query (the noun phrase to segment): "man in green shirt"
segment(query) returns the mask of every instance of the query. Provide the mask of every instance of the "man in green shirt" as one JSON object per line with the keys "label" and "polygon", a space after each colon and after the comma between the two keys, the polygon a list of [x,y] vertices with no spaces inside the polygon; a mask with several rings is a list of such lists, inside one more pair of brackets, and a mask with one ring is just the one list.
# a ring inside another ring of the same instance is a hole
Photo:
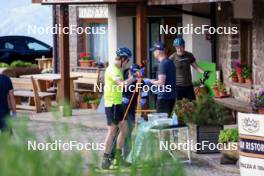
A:
{"label": "man in green shirt", "polygon": [[124,145],[125,139],[128,132],[128,125],[126,120],[123,120],[123,116],[124,112],[122,108],[122,98],[123,88],[136,81],[131,77],[124,81],[122,69],[125,68],[129,61],[129,59],[132,55],[131,51],[128,48],[124,47],[122,48],[118,48],[116,52],[116,57],[113,63],[109,65],[105,72],[105,85],[104,89],[105,111],[107,119],[108,131],[107,136],[105,142],[105,150],[102,165],[102,169],[109,169],[112,163],[111,162],[110,154],[113,146],[112,145],[118,129],[120,130],[118,134],[116,143],[115,162],[116,165],[127,164],[121,157],[122,153],[122,149]]}
{"label": "man in green shirt", "polygon": [[174,48],[175,46],[176,51],[169,58],[174,62],[176,69],[176,84],[177,100],[180,100],[184,98],[191,100],[195,100],[195,95],[192,82],[191,66],[197,71],[204,74],[204,76],[206,76],[210,73],[207,71],[205,71],[201,68],[200,68],[196,62],[196,60],[193,55],[193,54],[185,50],[185,42],[183,38],[176,38],[173,43]]}

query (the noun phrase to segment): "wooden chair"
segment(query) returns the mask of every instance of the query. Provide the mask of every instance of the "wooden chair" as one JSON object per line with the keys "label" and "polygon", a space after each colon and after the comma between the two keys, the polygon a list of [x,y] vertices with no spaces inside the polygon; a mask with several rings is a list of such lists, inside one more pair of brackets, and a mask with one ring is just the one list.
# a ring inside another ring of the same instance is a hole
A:
{"label": "wooden chair", "polygon": [[94,98],[98,98],[99,96],[99,92],[98,88],[100,88],[100,83],[99,78],[100,74],[100,70],[99,69],[94,72],[71,72],[70,74],[74,76],[79,76],[81,77],[74,81],[75,85],[75,92],[79,93],[81,95],[92,94]]}
{"label": "wooden chair", "polygon": [[[51,100],[52,98],[55,94],[54,93],[40,92],[38,90],[36,81],[31,77],[30,79],[24,78],[11,78],[12,83],[14,88],[14,93],[16,100],[16,108],[19,109],[33,110],[37,112],[38,113],[42,111],[41,106],[41,100],[45,101],[44,102],[45,108],[50,109],[51,105]],[[34,101],[34,105],[32,106],[29,102],[28,105],[22,105],[21,102],[21,98],[23,97],[32,98]]]}

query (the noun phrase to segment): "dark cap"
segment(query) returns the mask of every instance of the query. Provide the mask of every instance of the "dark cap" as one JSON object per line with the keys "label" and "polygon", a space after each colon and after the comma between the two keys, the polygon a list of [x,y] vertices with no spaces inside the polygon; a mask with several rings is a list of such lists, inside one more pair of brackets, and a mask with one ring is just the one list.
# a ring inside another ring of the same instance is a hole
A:
{"label": "dark cap", "polygon": [[150,51],[154,52],[156,50],[164,51],[165,50],[165,46],[164,43],[160,42],[158,42],[154,44],[152,48],[150,48]]}

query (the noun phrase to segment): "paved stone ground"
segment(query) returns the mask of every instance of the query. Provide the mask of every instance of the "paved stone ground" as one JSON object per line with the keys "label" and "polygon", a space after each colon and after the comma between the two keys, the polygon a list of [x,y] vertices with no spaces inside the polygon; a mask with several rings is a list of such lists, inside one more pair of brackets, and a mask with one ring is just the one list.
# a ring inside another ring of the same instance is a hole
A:
{"label": "paved stone ground", "polygon": [[[104,138],[106,134],[104,115],[91,111],[76,110],[73,114],[72,118],[59,117],[62,115],[57,114],[57,119],[53,118],[54,114],[50,113],[45,113],[37,114],[33,113],[29,114],[28,113],[20,112],[19,115],[23,114],[30,115],[29,129],[35,133],[39,141],[44,141],[47,137],[52,136],[53,139],[58,139],[73,140],[84,143],[100,143],[104,142]],[[239,176],[239,173],[230,173],[229,168],[221,165],[219,167],[215,167],[210,164],[210,158],[215,161],[216,155],[206,156],[201,155],[199,160],[195,159],[191,165],[187,164],[184,164],[187,174],[187,176]],[[91,152],[83,152],[83,154],[85,161],[84,169],[87,169],[89,162],[89,157],[91,156]],[[62,128],[60,127],[62,123],[69,124]],[[99,150],[99,156],[101,156],[103,152]],[[60,122],[56,125],[50,122]],[[232,166],[232,170],[236,170],[236,168]]]}

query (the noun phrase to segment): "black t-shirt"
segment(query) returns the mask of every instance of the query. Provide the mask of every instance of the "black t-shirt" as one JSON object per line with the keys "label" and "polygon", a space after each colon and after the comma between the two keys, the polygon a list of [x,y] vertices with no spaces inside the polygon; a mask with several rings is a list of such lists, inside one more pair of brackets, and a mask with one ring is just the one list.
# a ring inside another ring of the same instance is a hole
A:
{"label": "black t-shirt", "polygon": [[167,58],[163,60],[159,63],[158,70],[158,75],[166,75],[165,85],[165,89],[161,88],[160,89],[158,92],[158,99],[164,99],[168,100],[175,99],[176,97],[176,77],[175,72],[176,74],[176,68],[172,60],[171,60]]}
{"label": "black t-shirt", "polygon": [[170,58],[171,59],[172,59],[175,65],[176,69],[176,85],[181,86],[191,86],[192,84],[192,83],[191,64],[195,62],[195,59],[192,53],[185,51],[185,52],[182,56],[178,56],[176,52],[171,55]]}
{"label": "black t-shirt", "polygon": [[10,110],[9,107],[8,102],[8,98],[7,100],[9,92],[9,91],[13,89],[13,86],[11,81],[10,78],[4,75],[0,74],[0,118],[4,117],[3,116],[8,114]]}

